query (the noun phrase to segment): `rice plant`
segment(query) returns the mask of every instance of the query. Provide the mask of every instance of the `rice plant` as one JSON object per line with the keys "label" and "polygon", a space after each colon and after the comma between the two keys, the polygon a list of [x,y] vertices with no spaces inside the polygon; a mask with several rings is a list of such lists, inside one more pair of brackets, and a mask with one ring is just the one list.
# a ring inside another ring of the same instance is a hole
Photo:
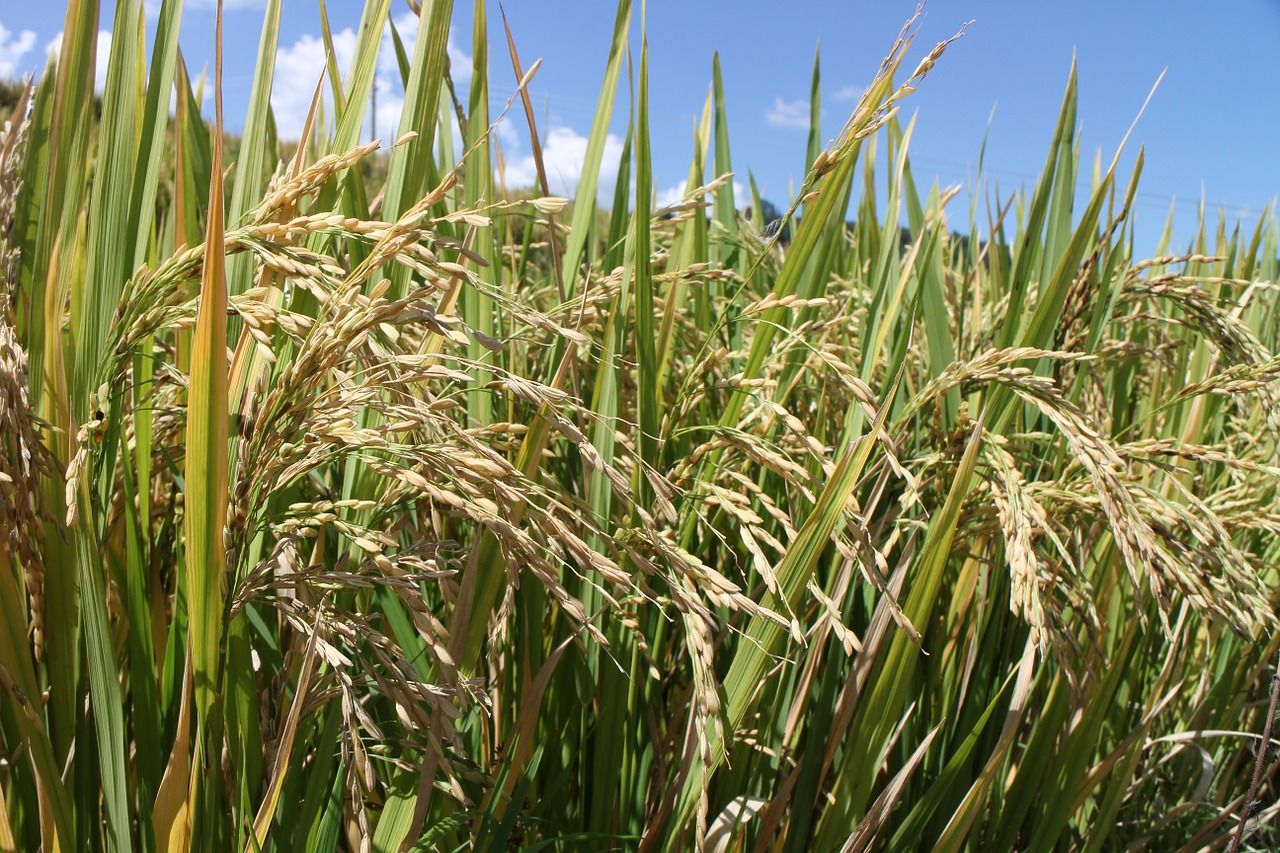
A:
{"label": "rice plant", "polygon": [[[978,174],[959,212],[956,188],[918,187],[898,106],[944,66],[954,39],[917,51],[908,21],[836,139],[822,143],[816,63],[804,181],[778,229],[734,207],[729,123],[718,62],[708,55],[711,93],[696,128],[684,200],[655,209],[645,46],[630,0],[620,0],[576,199],[550,194],[527,84],[537,71],[478,0],[471,11],[473,67],[448,67],[452,1],[422,3],[413,54],[401,56],[406,106],[392,142],[361,142],[390,0],[368,0],[346,76],[331,63],[299,142],[278,140],[269,105],[282,2],[269,0],[243,136],[225,138],[220,69],[195,85],[177,47],[182,1],[163,0],[149,51],[139,5],[118,3],[100,114],[92,91],[98,3],[69,0],[62,50],[11,111],[0,149],[0,850],[1110,850],[1272,847],[1277,811],[1267,698],[1277,653],[1277,222],[1269,211],[1252,232],[1205,220],[1188,246],[1135,247],[1129,214],[1141,172],[1098,167],[1081,196],[1074,67],[1042,175],[1033,187],[1001,196]],[[539,185],[507,188],[490,112],[490,73],[508,61],[520,80],[505,115],[528,124]],[[611,209],[596,202],[605,143],[627,58],[635,61],[630,124]]]}

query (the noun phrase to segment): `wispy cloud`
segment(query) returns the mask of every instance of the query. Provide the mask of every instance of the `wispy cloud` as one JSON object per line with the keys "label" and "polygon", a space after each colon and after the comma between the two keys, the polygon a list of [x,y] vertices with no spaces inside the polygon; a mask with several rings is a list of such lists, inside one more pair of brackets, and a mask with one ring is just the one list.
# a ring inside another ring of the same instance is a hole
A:
{"label": "wispy cloud", "polygon": [[809,103],[804,100],[787,101],[780,97],[776,97],[773,106],[766,111],[766,119],[769,124],[778,127],[797,129],[807,129],[809,125]]}
{"label": "wispy cloud", "polygon": [[16,78],[26,69],[19,65],[23,56],[30,52],[35,44],[36,36],[34,32],[26,30],[16,34],[6,28],[0,22],[0,78]]}
{"label": "wispy cloud", "polygon": [[845,102],[857,100],[865,91],[866,87],[853,84],[849,84],[841,87],[833,93],[832,98],[838,102]]}

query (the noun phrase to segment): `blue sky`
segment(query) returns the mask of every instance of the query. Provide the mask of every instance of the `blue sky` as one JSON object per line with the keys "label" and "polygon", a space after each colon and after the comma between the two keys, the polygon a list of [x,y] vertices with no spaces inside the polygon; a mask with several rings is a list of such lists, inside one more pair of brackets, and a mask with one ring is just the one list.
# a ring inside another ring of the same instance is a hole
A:
{"label": "blue sky", "polygon": [[[1178,199],[1177,232],[1188,236],[1202,198],[1212,219],[1220,211],[1251,224],[1280,191],[1275,141],[1280,138],[1280,114],[1269,97],[1278,78],[1272,54],[1280,37],[1280,2],[1273,0],[1039,3],[986,0],[932,0],[925,11],[908,67],[937,41],[973,21],[916,94],[903,103],[903,119],[918,111],[912,158],[919,183],[964,184],[973,171],[990,120],[986,173],[1003,196],[1040,173],[1074,52],[1078,62],[1084,176],[1097,149],[1108,162],[1163,69],[1168,72],[1128,143],[1122,165],[1124,180],[1139,146],[1145,146],[1146,166],[1135,206],[1139,253],[1150,252],[1174,197]],[[647,21],[651,74],[651,130],[657,186],[668,195],[683,182],[691,155],[692,125],[707,95],[713,53],[719,51],[724,75],[734,168],[742,179],[750,168],[765,197],[783,207],[801,176],[807,129],[807,100],[815,47],[821,49],[824,134],[837,132],[916,1],[840,2],[809,0],[717,2],[651,2]],[[505,8],[525,66],[540,56],[544,62],[531,88],[553,178],[561,189],[571,189],[599,91],[615,8],[608,0],[508,0]],[[322,60],[318,11],[314,0],[285,0],[275,105],[282,132],[300,124]],[[0,76],[37,72],[61,29],[65,3],[0,1]],[[228,0],[225,96],[229,123],[238,125],[245,110],[264,0]],[[187,0],[180,43],[194,74],[211,61],[214,0]],[[362,4],[357,0],[328,0],[339,56],[352,43]],[[389,139],[399,100],[389,50],[380,78],[379,135]],[[513,126],[503,133],[513,184],[533,173],[526,145]],[[469,61],[471,4],[457,1],[451,53],[456,63]],[[491,88],[498,107],[516,85],[504,52],[494,44]],[[615,113],[615,140],[605,154],[616,158],[628,111],[625,77]],[[392,13],[407,36],[413,29],[407,3],[395,0]],[[963,227],[967,216],[962,195],[949,208],[955,227]],[[104,0],[102,30],[109,30],[114,3]],[[490,3],[491,36],[500,28],[497,3]],[[154,14],[159,0],[145,0]]]}

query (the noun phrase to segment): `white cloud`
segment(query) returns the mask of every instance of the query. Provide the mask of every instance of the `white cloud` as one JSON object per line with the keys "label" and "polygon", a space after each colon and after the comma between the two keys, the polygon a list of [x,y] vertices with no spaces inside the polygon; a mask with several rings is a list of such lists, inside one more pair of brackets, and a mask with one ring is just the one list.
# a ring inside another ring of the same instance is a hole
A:
{"label": "white cloud", "polygon": [[776,97],[773,106],[766,111],[766,119],[769,124],[777,127],[807,129],[810,123],[809,115],[810,109],[809,103],[804,100],[786,101],[780,97]]}
{"label": "white cloud", "polygon": [[518,149],[520,136],[510,115],[499,118],[494,131],[498,144],[502,147],[504,156],[509,156],[513,152]]}
{"label": "white cloud", "polygon": [[683,201],[686,186],[683,182],[659,191],[656,202],[656,208],[660,209],[674,205]]}
{"label": "white cloud", "polygon": [[[278,134],[283,139],[298,139],[301,135],[316,87],[326,67],[326,50],[322,38],[309,34],[305,34],[291,45],[281,47],[277,52],[275,75],[271,98]],[[340,72],[349,66],[354,52],[356,36],[350,27],[333,34],[333,45],[336,61]],[[327,81],[323,87],[326,105],[331,105],[330,85]]]}
{"label": "white cloud", "polygon": [[853,101],[859,99],[865,91],[866,87],[852,84],[848,84],[833,92],[833,99],[838,102],[844,102]]}
{"label": "white cloud", "polygon": [[0,78],[17,78],[20,74],[19,63],[24,55],[28,53],[35,44],[36,36],[34,32],[25,30],[16,35],[0,24]]}
{"label": "white cloud", "polygon": [[376,113],[370,130],[385,142],[391,142],[397,137],[399,125],[404,103],[403,91],[400,87],[397,75],[394,79],[389,75],[380,73],[375,76],[374,85],[376,100]]}
{"label": "white cloud", "polygon": [[[411,59],[414,51],[418,26],[418,17],[409,11],[397,16],[393,20],[394,26],[404,48],[407,57]],[[390,32],[389,26],[383,40],[378,59],[378,74],[392,76],[398,83],[400,79],[398,62]]]}
{"label": "white cloud", "polygon": [[473,65],[473,57],[455,44],[451,30],[447,45],[447,53],[449,58],[451,73],[456,84],[463,89],[466,89],[469,83]]}
{"label": "white cloud", "polygon": [[[94,88],[98,94],[103,92],[107,75],[112,39],[111,31],[99,30],[97,36],[97,42],[95,54],[95,65]],[[61,30],[55,37],[46,44],[46,56],[57,56],[60,51],[63,34]]]}
{"label": "white cloud", "polygon": [[[317,83],[326,66],[324,42],[318,35],[305,34],[292,44],[279,48],[272,100],[279,135],[286,140],[300,137]],[[372,125],[376,126],[376,135],[386,143],[397,138],[404,103],[404,92],[393,42],[389,26],[382,39],[373,86],[376,102],[376,121],[365,120],[365,139]],[[348,27],[332,35],[336,62],[340,74],[345,75],[352,61],[357,40],[356,31]],[[407,11],[393,20],[407,55],[412,58],[419,23],[416,15]],[[448,44],[449,55],[454,68],[455,79],[461,84],[468,78],[472,58],[455,45],[451,33]],[[332,118],[331,84],[326,81],[323,92],[327,113]],[[458,139],[455,131],[455,148]]]}
{"label": "white cloud", "polygon": [[[551,194],[572,197],[576,192],[586,154],[588,139],[567,126],[553,126],[541,141],[544,164]],[[513,154],[514,148],[499,125],[499,135],[506,153],[504,181],[509,189],[530,188],[537,185],[536,165],[532,153],[520,155]],[[623,146],[622,139],[610,133],[605,141],[598,182],[598,199],[602,201],[612,196]]]}
{"label": "white cloud", "polygon": [[[455,43],[452,29],[447,40],[447,51],[451,66],[451,70],[456,84],[464,86],[469,77],[473,57]],[[419,17],[411,11],[406,11],[393,19],[396,30],[401,40],[407,57],[412,58],[416,43],[416,37],[419,26]],[[400,74],[389,30],[384,40],[384,50],[379,59],[379,69],[387,73]]]}
{"label": "white cloud", "polygon": [[[323,39],[307,34],[279,49],[272,103],[279,135],[284,139],[297,138],[301,133],[317,82],[325,69],[326,61]],[[552,194],[573,196],[580,178],[588,140],[567,125],[552,126],[542,140],[543,156]],[[382,41],[374,83],[376,98],[376,133],[385,143],[397,137],[405,98],[389,26]],[[495,130],[505,158],[505,183],[514,190],[536,186],[536,167],[528,143],[517,122],[504,119]],[[622,149],[622,139],[612,134],[607,137],[600,170],[598,196],[603,203],[612,195]],[[456,44],[451,33],[448,45],[449,58],[459,97],[465,100],[473,58]],[[333,34],[335,58],[340,73],[345,73],[353,58],[357,34],[349,27]],[[411,11],[396,16],[394,24],[407,54],[413,55],[419,21]],[[449,122],[455,157],[462,153],[462,144],[456,121]],[[326,80],[323,91],[327,110],[331,110],[329,84]],[[370,123],[367,117],[362,138],[368,138]]]}
{"label": "white cloud", "polygon": [[[660,190],[657,196],[656,209],[658,209],[680,203],[684,200],[686,191],[686,182],[681,182],[665,189]],[[743,184],[736,181],[732,182],[735,209],[742,210],[749,204]],[[705,200],[710,201],[709,194]]]}

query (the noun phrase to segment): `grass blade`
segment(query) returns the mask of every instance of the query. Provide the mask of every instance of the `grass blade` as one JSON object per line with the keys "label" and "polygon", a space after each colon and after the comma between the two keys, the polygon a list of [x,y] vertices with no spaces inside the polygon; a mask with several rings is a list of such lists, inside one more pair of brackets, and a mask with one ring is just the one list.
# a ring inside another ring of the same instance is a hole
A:
{"label": "grass blade", "polygon": [[[192,347],[186,462],[186,581],[190,646],[197,739],[190,802],[193,838],[223,838],[225,815],[220,813],[219,800],[222,728],[222,671],[225,610],[226,558],[223,532],[226,522],[228,491],[228,366],[226,357],[228,286],[223,215],[222,58],[222,14],[219,2],[215,84],[216,115],[211,165],[210,199],[197,322]],[[272,7],[278,15],[278,1]]]}

